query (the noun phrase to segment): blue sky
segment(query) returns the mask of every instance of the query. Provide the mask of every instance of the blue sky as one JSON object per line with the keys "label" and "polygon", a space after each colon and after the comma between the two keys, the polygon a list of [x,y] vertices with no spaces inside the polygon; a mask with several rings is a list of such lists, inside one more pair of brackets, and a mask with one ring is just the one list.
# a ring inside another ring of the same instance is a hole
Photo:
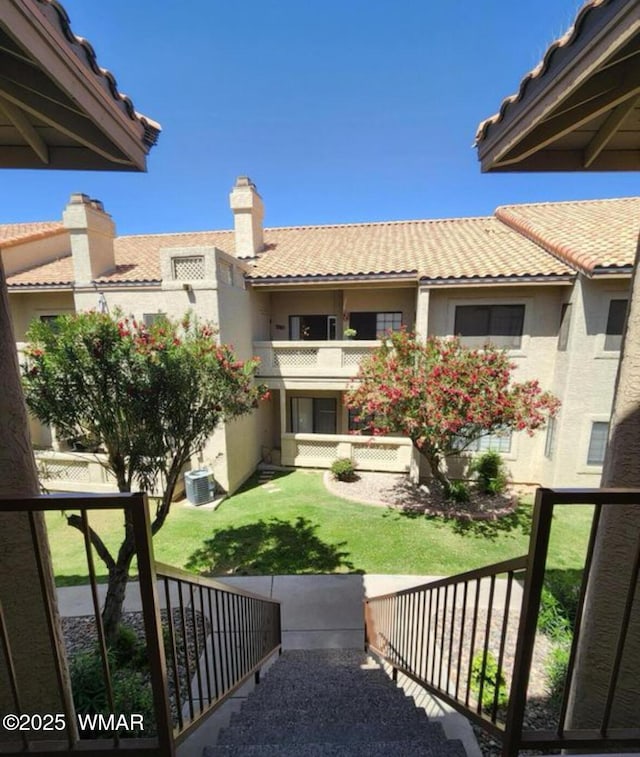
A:
{"label": "blue sky", "polygon": [[501,204],[633,195],[638,192],[637,174],[482,175],[472,145],[478,122],[496,111],[503,97],[515,91],[522,76],[536,64],[550,43],[567,29],[581,3],[576,0],[453,0],[444,3],[421,0],[244,0],[240,4],[223,0],[64,0],[75,33],[86,37],[96,49],[99,63],[115,73],[120,90],[130,95],[137,109],[162,123],[163,133],[150,155],[147,175],[88,172],[4,171],[0,188],[1,222],[58,219],[70,192],[81,191],[102,200],[121,234],[229,228],[228,193],[237,175],[248,174],[256,183],[265,203],[265,225],[274,226],[485,215]]}

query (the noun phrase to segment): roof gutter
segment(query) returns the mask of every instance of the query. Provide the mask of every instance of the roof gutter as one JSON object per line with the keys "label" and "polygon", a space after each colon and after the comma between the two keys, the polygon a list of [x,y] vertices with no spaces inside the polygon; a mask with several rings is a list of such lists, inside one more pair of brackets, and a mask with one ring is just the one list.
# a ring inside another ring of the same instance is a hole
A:
{"label": "roof gutter", "polygon": [[510,276],[466,277],[435,278],[421,277],[419,281],[422,286],[426,285],[437,287],[464,287],[502,284],[517,285],[562,285],[572,283],[578,274],[572,273],[566,274]]}

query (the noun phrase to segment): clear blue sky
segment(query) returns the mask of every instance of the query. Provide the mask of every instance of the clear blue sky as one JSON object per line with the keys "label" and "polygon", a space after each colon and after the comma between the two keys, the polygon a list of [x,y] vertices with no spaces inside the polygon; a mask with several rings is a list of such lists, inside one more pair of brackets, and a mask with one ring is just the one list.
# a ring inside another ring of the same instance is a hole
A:
{"label": "clear blue sky", "polygon": [[96,49],[99,63],[115,73],[120,90],[130,95],[137,109],[163,124],[159,144],[150,152],[147,175],[89,172],[3,171],[0,193],[1,222],[58,219],[71,191],[81,191],[102,200],[121,234],[228,228],[232,225],[227,195],[237,175],[248,174],[255,181],[266,205],[265,225],[271,226],[446,217],[490,214],[499,204],[632,195],[638,193],[638,174],[481,175],[472,143],[478,122],[496,111],[504,96],[514,93],[522,76],[538,62],[550,42],[565,31],[581,4],[578,0],[453,0],[444,3],[425,0],[192,0],[63,0],[76,34],[86,37]]}

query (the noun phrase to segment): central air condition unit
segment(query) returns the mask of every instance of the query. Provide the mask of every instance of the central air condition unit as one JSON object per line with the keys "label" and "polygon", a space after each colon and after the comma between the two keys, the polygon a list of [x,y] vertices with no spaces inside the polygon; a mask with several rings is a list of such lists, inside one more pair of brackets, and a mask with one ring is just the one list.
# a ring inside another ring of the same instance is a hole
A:
{"label": "central air condition unit", "polygon": [[212,472],[205,469],[198,469],[184,474],[186,497],[190,504],[197,505],[201,505],[209,503],[214,500],[216,487]]}

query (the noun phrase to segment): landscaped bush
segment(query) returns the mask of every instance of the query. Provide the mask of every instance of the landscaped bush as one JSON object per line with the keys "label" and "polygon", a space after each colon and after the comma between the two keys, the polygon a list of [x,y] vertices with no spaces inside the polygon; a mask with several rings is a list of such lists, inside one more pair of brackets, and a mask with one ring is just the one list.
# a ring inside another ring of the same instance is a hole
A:
{"label": "landscaped bush", "polygon": [[489,450],[473,460],[469,472],[477,474],[478,488],[484,494],[493,495],[502,494],[507,488],[508,480],[503,460],[500,454],[494,450]]}
{"label": "landscaped bush", "polygon": [[336,480],[349,482],[354,480],[355,476],[355,468],[351,458],[338,458],[331,464],[331,472]]}
{"label": "landscaped bush", "polygon": [[133,628],[121,624],[118,628],[115,638],[109,648],[110,653],[115,664],[118,668],[123,667],[127,667],[133,670],[145,670],[148,666],[146,647]]}
{"label": "landscaped bush", "polygon": [[582,571],[570,571],[566,573],[558,571],[547,575],[545,580],[546,586],[543,588],[538,619],[538,629],[552,641],[553,646],[545,662],[549,698],[554,705],[559,706],[565,686],[571,645],[573,637],[573,624],[575,620]]}
{"label": "landscaped bush", "polygon": [[463,481],[450,481],[445,489],[445,499],[461,504],[469,502],[470,498],[470,493],[468,485]]}
{"label": "landscaped bush", "polygon": [[[113,711],[117,714],[127,714],[134,713],[143,715],[144,732],[134,731],[125,733],[128,737],[149,736],[155,734],[155,720],[151,688],[148,674],[128,667],[121,667],[116,664],[113,652],[109,652],[108,657],[113,693]],[[74,706],[77,713],[84,715],[102,714],[108,716],[112,711],[108,700],[101,657],[98,651],[77,653],[70,661],[70,675]],[[85,738],[105,737],[112,734],[101,732],[85,732],[80,735]]]}
{"label": "landscaped bush", "polygon": [[498,675],[498,663],[495,657],[491,652],[487,650],[485,667],[483,676],[483,670],[484,652],[480,651],[473,657],[470,683],[472,692],[479,698],[482,682],[482,705],[485,710],[492,710],[496,694],[496,685],[498,689],[497,700],[497,706],[502,709],[508,704],[508,697],[505,678],[503,674]]}

